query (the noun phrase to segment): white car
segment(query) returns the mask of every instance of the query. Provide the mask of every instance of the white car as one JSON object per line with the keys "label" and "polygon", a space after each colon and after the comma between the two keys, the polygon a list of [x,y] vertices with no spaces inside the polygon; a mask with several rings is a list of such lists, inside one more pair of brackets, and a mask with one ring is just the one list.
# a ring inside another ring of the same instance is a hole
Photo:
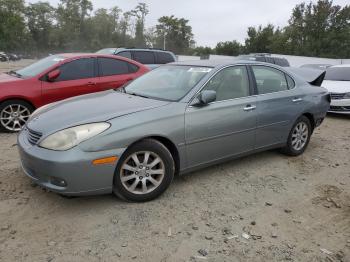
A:
{"label": "white car", "polygon": [[331,99],[332,99],[330,108],[329,112],[335,113],[346,114],[350,114],[350,64],[344,64],[342,65],[338,65],[330,67],[327,69],[325,78],[322,84],[322,86],[328,90],[331,95]]}

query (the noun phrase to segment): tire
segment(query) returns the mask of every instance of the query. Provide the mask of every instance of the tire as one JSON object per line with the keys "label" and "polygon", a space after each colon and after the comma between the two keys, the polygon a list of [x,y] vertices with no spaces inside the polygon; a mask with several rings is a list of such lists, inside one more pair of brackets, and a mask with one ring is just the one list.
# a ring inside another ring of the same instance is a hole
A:
{"label": "tire", "polygon": [[0,104],[0,131],[12,133],[20,131],[25,124],[28,119],[30,115],[34,110],[33,106],[26,102],[21,100],[8,100]]}
{"label": "tire", "polygon": [[145,139],[131,146],[127,150],[119,160],[115,173],[113,182],[114,186],[113,191],[118,197],[128,201],[137,202],[144,202],[152,200],[161,195],[169,186],[174,178],[175,166],[173,158],[170,152],[163,144],[156,140],[152,139]]}
{"label": "tire", "polygon": [[[310,121],[306,116],[302,116],[297,119],[297,120],[293,126],[288,137],[287,146],[282,149],[282,153],[283,153],[290,156],[298,156],[304,153],[308,145],[313,131],[312,128]],[[305,127],[308,130],[304,130]]]}

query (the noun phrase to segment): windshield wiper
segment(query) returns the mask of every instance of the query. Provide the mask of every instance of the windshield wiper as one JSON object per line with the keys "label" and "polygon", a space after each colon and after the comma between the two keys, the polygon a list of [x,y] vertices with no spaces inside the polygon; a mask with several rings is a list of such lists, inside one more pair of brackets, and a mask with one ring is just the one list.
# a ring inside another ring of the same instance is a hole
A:
{"label": "windshield wiper", "polygon": [[7,73],[10,75],[15,75],[17,77],[22,78],[22,75],[20,74],[15,71],[12,70]]}
{"label": "windshield wiper", "polygon": [[149,97],[144,95],[138,94],[134,92],[130,92],[130,93],[125,91],[125,93],[130,95],[137,96],[145,98],[149,98]]}

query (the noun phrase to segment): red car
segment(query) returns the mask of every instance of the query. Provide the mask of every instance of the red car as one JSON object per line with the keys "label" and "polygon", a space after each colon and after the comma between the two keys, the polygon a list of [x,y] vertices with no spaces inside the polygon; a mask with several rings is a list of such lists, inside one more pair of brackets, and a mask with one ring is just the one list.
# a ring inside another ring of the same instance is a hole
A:
{"label": "red car", "polygon": [[117,88],[149,71],[147,67],[135,61],[122,57],[111,55],[87,54],[60,54],[47,57],[29,66],[19,70],[6,73],[0,75],[0,130],[10,132],[15,132],[20,130],[28,119],[30,115],[35,109],[47,104],[75,96]]}

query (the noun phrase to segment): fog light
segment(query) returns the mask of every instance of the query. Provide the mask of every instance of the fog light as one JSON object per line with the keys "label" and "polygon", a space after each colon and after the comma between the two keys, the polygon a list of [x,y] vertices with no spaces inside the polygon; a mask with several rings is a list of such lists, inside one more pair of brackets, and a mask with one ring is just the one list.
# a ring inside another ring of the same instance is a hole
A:
{"label": "fog light", "polygon": [[60,178],[52,177],[50,179],[51,184],[52,184],[59,187],[66,187],[67,185],[66,181]]}

